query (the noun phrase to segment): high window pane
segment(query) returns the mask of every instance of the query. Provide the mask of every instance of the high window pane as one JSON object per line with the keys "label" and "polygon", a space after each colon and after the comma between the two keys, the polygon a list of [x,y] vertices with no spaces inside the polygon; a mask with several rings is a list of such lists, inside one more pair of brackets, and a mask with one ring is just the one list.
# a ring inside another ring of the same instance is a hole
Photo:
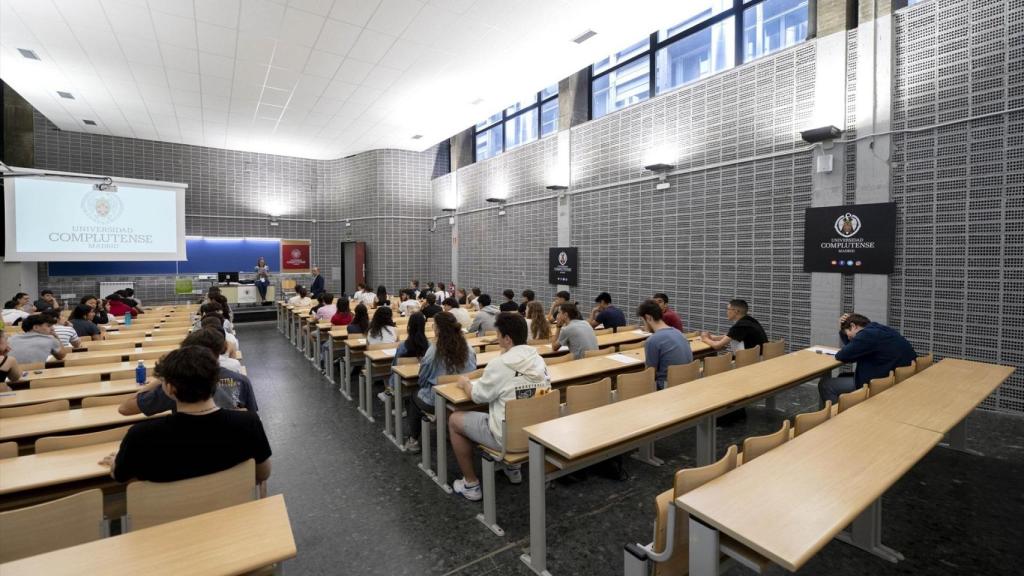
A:
{"label": "high window pane", "polygon": [[649,49],[650,42],[648,37],[636,43],[593,64],[593,75],[599,74],[603,71],[611,68],[618,64],[644,52]]}
{"label": "high window pane", "polygon": [[748,61],[796,44],[805,40],[807,35],[808,9],[807,0],[766,0],[761,3],[744,10],[743,20],[744,38],[744,61]]}
{"label": "high window pane", "polygon": [[505,109],[505,114],[510,115],[514,114],[520,110],[527,108],[537,103],[537,95],[535,92],[532,96],[528,96]]}
{"label": "high window pane", "polygon": [[676,34],[704,21],[728,9],[732,6],[732,0],[690,0],[686,3],[687,13],[681,22],[671,27],[659,30],[659,41],[669,38]]}
{"label": "high window pane", "polygon": [[538,131],[537,116],[538,112],[537,108],[533,108],[505,122],[505,146],[506,150],[537,139],[538,138],[537,129]]}
{"label": "high window pane", "polygon": [[479,130],[487,127],[501,121],[502,119],[502,112],[498,112],[493,115],[482,121],[476,124],[476,129]]}
{"label": "high window pane", "polygon": [[646,100],[649,96],[649,64],[648,59],[644,58],[604,75],[594,80],[592,89],[593,95],[592,110],[594,119],[600,117],[608,113],[632,104]]}
{"label": "high window pane", "polygon": [[558,85],[557,83],[543,89],[540,94],[541,100],[545,100],[554,96],[558,95]]}
{"label": "high window pane", "polygon": [[492,157],[498,154],[502,151],[503,131],[503,124],[498,124],[492,128],[483,132],[477,133],[476,138],[476,159],[477,161]]}
{"label": "high window pane", "polygon": [[659,94],[685,84],[732,67],[735,61],[734,18],[729,18],[698,32],[682,38],[658,51],[656,55],[656,90]]}
{"label": "high window pane", "polygon": [[554,99],[542,104],[541,108],[540,131],[540,136],[543,137],[558,130],[558,119],[559,113],[558,100]]}

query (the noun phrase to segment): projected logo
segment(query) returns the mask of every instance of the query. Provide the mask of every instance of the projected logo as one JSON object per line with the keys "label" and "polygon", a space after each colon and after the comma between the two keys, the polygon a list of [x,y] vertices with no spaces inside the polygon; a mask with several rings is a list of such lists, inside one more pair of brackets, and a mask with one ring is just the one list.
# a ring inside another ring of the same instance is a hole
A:
{"label": "projected logo", "polygon": [[122,201],[114,194],[108,192],[93,190],[84,197],[81,203],[81,210],[86,216],[95,222],[101,224],[109,224],[116,221],[121,215],[124,209]]}
{"label": "projected logo", "polygon": [[834,224],[834,228],[839,235],[845,238],[850,238],[859,232],[861,228],[861,220],[854,214],[848,212],[838,217]]}

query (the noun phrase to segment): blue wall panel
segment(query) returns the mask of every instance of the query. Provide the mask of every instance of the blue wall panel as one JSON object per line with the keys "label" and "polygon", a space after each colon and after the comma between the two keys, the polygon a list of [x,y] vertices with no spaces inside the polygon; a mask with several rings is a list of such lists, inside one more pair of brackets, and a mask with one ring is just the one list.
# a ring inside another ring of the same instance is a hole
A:
{"label": "blue wall panel", "polygon": [[187,261],[129,261],[107,262],[50,262],[48,266],[49,276],[141,275],[205,274],[226,271],[252,272],[259,256],[263,256],[272,272],[280,272],[280,239],[240,239],[186,238]]}

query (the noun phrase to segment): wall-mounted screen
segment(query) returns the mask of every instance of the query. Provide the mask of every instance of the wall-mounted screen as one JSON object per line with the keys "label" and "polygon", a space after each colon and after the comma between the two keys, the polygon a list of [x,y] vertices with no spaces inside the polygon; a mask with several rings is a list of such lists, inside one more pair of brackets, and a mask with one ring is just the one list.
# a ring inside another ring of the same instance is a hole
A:
{"label": "wall-mounted screen", "polygon": [[824,272],[887,274],[894,272],[894,260],[897,210],[894,203],[836,206],[806,209],[804,263],[804,272]]}

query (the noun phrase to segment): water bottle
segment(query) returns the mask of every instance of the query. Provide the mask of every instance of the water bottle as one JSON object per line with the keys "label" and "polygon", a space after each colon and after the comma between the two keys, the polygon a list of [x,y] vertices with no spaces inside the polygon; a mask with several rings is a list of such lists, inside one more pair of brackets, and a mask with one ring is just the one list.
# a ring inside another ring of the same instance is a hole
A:
{"label": "water bottle", "polygon": [[127,312],[124,317],[124,322],[125,326],[131,326],[132,322],[132,316],[131,312]]}
{"label": "water bottle", "polygon": [[135,370],[135,375],[136,383],[141,386],[145,384],[147,377],[147,370],[144,364],[144,360],[139,360],[137,366]]}

